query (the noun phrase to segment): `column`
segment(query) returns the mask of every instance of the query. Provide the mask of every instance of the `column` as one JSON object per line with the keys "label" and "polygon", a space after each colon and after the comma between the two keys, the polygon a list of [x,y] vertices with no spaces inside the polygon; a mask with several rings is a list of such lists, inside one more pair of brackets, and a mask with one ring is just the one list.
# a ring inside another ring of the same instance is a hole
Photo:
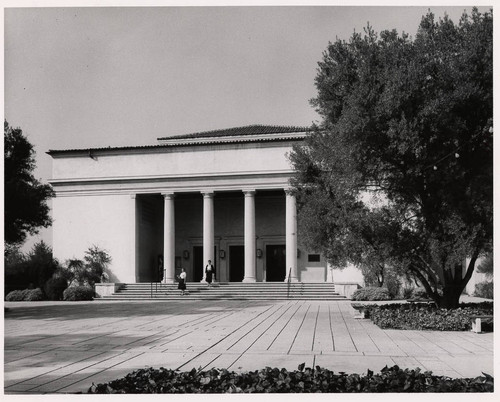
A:
{"label": "column", "polygon": [[296,199],[290,190],[285,190],[286,196],[286,277],[285,281],[289,279],[293,282],[298,282],[297,271],[297,238]]}
{"label": "column", "polygon": [[131,194],[130,197],[132,201],[133,214],[132,231],[131,241],[130,248],[125,251],[129,253],[130,257],[129,261],[131,262],[130,271],[129,269],[130,275],[129,276],[134,278],[135,283],[139,283],[139,275],[138,268],[140,267],[139,254],[139,243],[138,239],[139,229],[139,221],[138,217],[140,216],[139,204],[136,194]]}
{"label": "column", "polygon": [[164,283],[174,283],[175,279],[175,220],[174,197],[174,193],[162,193],[164,200],[164,268],[165,272],[164,279]]}
{"label": "column", "polygon": [[244,252],[245,256],[244,273],[244,277],[243,282],[256,282],[256,247],[255,224],[255,190],[251,190],[249,191],[244,191]]}
{"label": "column", "polygon": [[207,191],[202,193],[203,195],[203,275],[202,282],[206,281],[205,280],[205,267],[209,259],[215,267],[214,252],[214,195],[213,191]]}

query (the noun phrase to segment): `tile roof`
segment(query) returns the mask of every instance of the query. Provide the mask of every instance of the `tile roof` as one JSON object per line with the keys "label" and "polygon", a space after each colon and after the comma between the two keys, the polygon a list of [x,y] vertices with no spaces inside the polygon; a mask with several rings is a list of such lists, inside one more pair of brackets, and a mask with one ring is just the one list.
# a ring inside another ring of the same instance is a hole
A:
{"label": "tile roof", "polygon": [[[128,146],[114,147],[105,147],[78,149],[50,150],[45,153],[52,156],[71,154],[90,154],[94,151],[100,152],[133,151],[175,147],[203,145],[211,144],[259,142],[301,140],[302,136],[296,137],[296,133],[306,133],[311,131],[311,127],[287,126],[254,125],[217,130],[158,138],[158,141],[165,141],[157,145]],[[290,134],[290,136],[280,136],[276,137],[271,134]],[[270,134],[267,138],[266,134]]]}
{"label": "tile roof", "polygon": [[187,139],[212,137],[243,136],[262,135],[269,134],[307,132],[311,131],[311,127],[289,126],[282,126],[264,125],[256,124],[258,125],[253,125],[208,131],[180,135],[170,136],[158,138],[158,140],[177,139]]}

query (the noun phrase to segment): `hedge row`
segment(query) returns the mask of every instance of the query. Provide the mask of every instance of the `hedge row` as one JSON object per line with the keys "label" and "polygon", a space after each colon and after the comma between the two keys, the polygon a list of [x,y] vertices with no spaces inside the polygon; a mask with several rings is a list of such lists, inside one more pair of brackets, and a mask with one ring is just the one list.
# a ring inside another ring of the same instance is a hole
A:
{"label": "hedge row", "polygon": [[352,294],[351,299],[357,301],[378,301],[391,300],[391,296],[387,288],[375,287],[365,287],[357,290]]}
{"label": "hedge row", "polygon": [[385,367],[378,375],[369,370],[366,375],[340,373],[336,374],[328,369],[323,369],[318,366],[314,369],[306,368],[301,364],[298,371],[266,367],[262,370],[239,373],[231,372],[227,370],[211,369],[207,371],[198,371],[194,369],[189,372],[180,372],[163,368],[157,369],[150,368],[137,370],[120,379],[103,384],[92,385],[87,392],[91,394],[145,394],[168,393],[182,394],[187,393],[328,393],[362,393],[407,392],[493,392],[494,378],[487,374],[476,378],[454,379],[442,376],[435,376],[430,372],[422,372],[418,369],[402,369],[397,366]]}
{"label": "hedge row", "polygon": [[387,329],[424,330],[457,331],[465,331],[471,329],[470,315],[493,315],[493,303],[489,302],[481,303],[462,303],[458,309],[440,309],[432,304],[427,305],[418,304],[398,303],[382,305],[364,305],[368,312],[368,316],[377,325],[382,328]]}
{"label": "hedge row", "polygon": [[[75,287],[68,288],[63,291],[61,286],[57,291],[61,293],[61,296],[64,301],[71,301],[92,300],[95,293],[92,287],[84,286],[77,286]],[[7,301],[41,301],[45,299],[44,294],[40,288],[35,289],[14,290],[8,293],[5,299]],[[50,300],[60,300],[59,294],[56,298]]]}
{"label": "hedge row", "polygon": [[32,289],[16,290],[9,292],[6,297],[6,301],[40,301],[44,299],[44,295],[40,288],[35,288],[37,289]]}

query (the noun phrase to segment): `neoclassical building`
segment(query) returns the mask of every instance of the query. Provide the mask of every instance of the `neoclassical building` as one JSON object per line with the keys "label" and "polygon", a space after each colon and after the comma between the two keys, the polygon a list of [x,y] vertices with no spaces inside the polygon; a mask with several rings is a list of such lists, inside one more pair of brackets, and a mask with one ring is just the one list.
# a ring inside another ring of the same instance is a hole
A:
{"label": "neoclassical building", "polygon": [[[333,275],[322,255],[303,246],[297,233],[296,200],[289,191],[289,181],[294,172],[287,157],[294,144],[304,140],[309,128],[254,125],[235,128],[159,138],[157,145],[110,148],[51,150],[47,153],[53,158],[53,176],[51,182],[56,195],[53,201],[53,255],[62,261],[71,258],[81,258],[88,247],[95,245],[108,251],[112,258],[113,281],[126,283],[163,281],[172,283],[182,268],[186,269],[188,281],[203,281],[204,267],[209,259],[215,264],[217,281],[245,282],[282,281],[320,282],[333,281]],[[360,280],[360,275],[353,271],[347,278]]]}

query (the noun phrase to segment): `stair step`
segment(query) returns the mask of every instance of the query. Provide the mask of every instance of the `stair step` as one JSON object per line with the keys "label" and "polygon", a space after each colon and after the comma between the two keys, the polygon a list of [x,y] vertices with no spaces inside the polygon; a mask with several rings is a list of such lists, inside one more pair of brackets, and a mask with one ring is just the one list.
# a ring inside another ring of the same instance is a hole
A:
{"label": "stair step", "polygon": [[336,292],[334,283],[266,282],[245,283],[237,282],[218,282],[209,287],[206,283],[188,282],[186,286],[189,294],[183,296],[177,288],[177,283],[172,284],[154,283],[133,283],[123,284],[121,288],[111,295],[100,298],[95,300],[114,300],[118,301],[133,300],[252,300],[260,301],[273,300],[315,300],[319,301],[342,300],[348,300]]}

